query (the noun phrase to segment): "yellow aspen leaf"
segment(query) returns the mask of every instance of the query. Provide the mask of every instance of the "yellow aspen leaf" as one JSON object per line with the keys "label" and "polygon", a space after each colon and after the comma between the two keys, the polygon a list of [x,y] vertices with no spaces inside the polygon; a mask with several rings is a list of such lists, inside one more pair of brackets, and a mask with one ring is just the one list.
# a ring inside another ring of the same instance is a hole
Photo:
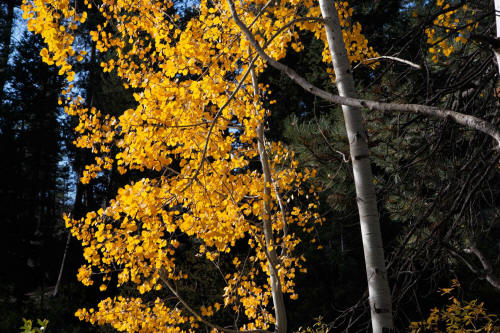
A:
{"label": "yellow aspen leaf", "polygon": [[[232,18],[227,2],[200,1],[199,13],[182,22],[180,15],[166,15],[175,9],[172,1],[84,1],[85,6],[98,8],[92,21],[71,1],[64,0],[26,1],[23,8],[29,29],[41,35],[47,45],[40,53],[45,62],[59,67],[59,72],[70,82],[77,76],[71,64],[84,59],[86,52],[78,45],[76,37],[83,23],[91,26],[89,36],[96,46],[103,72],[112,71],[132,93],[137,106],[114,116],[88,106],[89,102],[73,95],[74,87],[67,86],[62,93],[66,112],[77,119],[75,144],[82,148],[91,149],[96,163],[86,166],[81,181],[87,183],[113,167],[121,174],[132,172],[136,181],[122,187],[103,209],[88,214],[78,222],[65,217],[65,224],[82,244],[86,263],[78,272],[78,279],[87,286],[100,279],[103,291],[110,283],[135,285],[141,296],[103,299],[96,308],[77,312],[79,318],[93,323],[108,324],[121,331],[156,332],[165,326],[179,332],[189,322],[191,330],[198,331],[197,320],[174,300],[156,298],[166,281],[189,280],[190,272],[182,272],[175,256],[185,248],[177,238],[180,233],[192,238],[197,247],[193,252],[196,260],[215,261],[228,256],[237,245],[246,244],[249,254],[247,265],[235,255],[225,273],[227,284],[219,296],[226,310],[241,314],[244,327],[267,330],[274,322],[268,252],[276,252],[277,268],[283,291],[292,299],[299,298],[294,289],[296,273],[306,271],[302,266],[305,259],[298,250],[301,239],[294,233],[287,233],[285,229],[312,231],[315,223],[322,223],[315,206],[295,207],[293,193],[313,198],[318,189],[307,188],[306,181],[315,175],[315,170],[300,173],[294,154],[282,143],[266,142],[271,180],[265,178],[262,170],[249,167],[259,158],[258,129],[269,114],[259,96],[269,95],[273,104],[272,92],[262,85],[254,91],[249,71],[251,64],[257,73],[263,72],[267,64],[260,60],[250,63],[249,53],[253,52]],[[249,7],[263,5],[258,0],[237,9],[247,24],[255,21],[254,28],[260,44],[275,38],[265,49],[278,61],[285,57],[290,46],[297,52],[304,50],[296,30],[309,31],[324,43],[322,47],[323,60],[329,62],[330,58],[322,25],[302,18],[321,16],[317,2],[296,1],[268,6],[260,16]],[[349,61],[358,62],[378,55],[367,43],[360,25],[350,20],[353,13],[347,2],[337,2],[345,40],[348,45],[360,45],[349,50]],[[217,303],[200,309],[202,316],[211,316],[222,307]],[[266,245],[263,223],[270,223],[270,240]],[[296,23],[279,35],[278,31],[296,19]],[[281,199],[290,205],[282,212],[279,203]],[[110,272],[117,272],[118,279],[109,281]]]}

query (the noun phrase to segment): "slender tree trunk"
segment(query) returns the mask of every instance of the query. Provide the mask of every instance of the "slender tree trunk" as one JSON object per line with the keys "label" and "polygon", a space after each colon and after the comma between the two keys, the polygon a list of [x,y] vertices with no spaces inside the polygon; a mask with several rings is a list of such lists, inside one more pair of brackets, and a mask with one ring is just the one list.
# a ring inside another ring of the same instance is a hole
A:
{"label": "slender tree trunk", "polygon": [[[276,244],[272,229],[271,212],[271,188],[272,180],[268,157],[265,147],[264,127],[261,123],[257,129],[258,151],[264,177],[263,210],[263,215],[262,217],[266,251],[267,255],[272,295],[276,321],[275,328],[275,333],[287,333],[287,324],[286,311],[282,289],[277,269],[279,263],[276,250]],[[258,94],[258,87],[257,78],[254,70],[252,68],[251,72],[254,94]]]}
{"label": "slender tree trunk", "polygon": [[[375,191],[370,163],[366,134],[364,128],[361,109],[344,105],[342,106],[346,128],[348,136],[355,184],[367,275],[373,332],[385,332],[393,329],[391,293],[389,287],[385,265],[384,254]],[[332,0],[319,0],[320,8],[324,19],[327,38],[336,77],[336,83],[340,96],[356,98],[357,95],[343,38],[337,11]]]}
{"label": "slender tree trunk", "polygon": [[284,300],[279,277],[277,271],[278,262],[276,250],[276,245],[272,230],[272,224],[270,212],[271,208],[270,202],[271,194],[271,190],[270,185],[272,181],[270,175],[270,171],[268,163],[267,155],[264,144],[264,132],[262,124],[257,130],[258,134],[258,149],[261,162],[263,169],[265,186],[264,188],[263,203],[264,207],[263,218],[263,228],[265,239],[265,245],[267,249],[270,275],[271,288],[275,314],[276,324],[275,333],[286,333],[287,325],[287,321]]}
{"label": "slender tree trunk", "polygon": [[[497,31],[496,37],[499,38],[500,38],[500,0],[494,0],[495,13],[496,23],[496,33]],[[495,49],[494,51],[496,58],[497,62],[497,66],[500,74],[500,49]]]}
{"label": "slender tree trunk", "polygon": [[[80,166],[80,170],[77,171],[77,175],[76,192],[72,210],[70,217],[74,219],[78,219],[81,218],[82,212],[82,201],[84,189],[84,185],[79,180],[82,175],[83,166]],[[60,267],[58,276],[54,290],[52,296],[54,297],[57,295],[62,278],[63,273],[66,260],[71,240],[71,233],[69,229],[67,232],[68,233],[66,242]]]}

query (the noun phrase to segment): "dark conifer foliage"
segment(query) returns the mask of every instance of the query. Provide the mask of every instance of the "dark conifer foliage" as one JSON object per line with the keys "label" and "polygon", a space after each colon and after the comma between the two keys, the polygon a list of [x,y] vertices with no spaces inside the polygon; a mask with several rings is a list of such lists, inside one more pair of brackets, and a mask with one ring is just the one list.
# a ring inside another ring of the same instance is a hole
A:
{"label": "dark conifer foliage", "polygon": [[[58,118],[61,111],[58,105],[58,94],[63,82],[55,70],[42,63],[38,54],[42,44],[39,39],[30,35],[24,35],[15,47],[15,53],[11,54],[13,65],[8,67],[9,75],[4,90],[0,128],[0,153],[4,162],[0,164],[0,216],[2,228],[1,250],[7,262],[3,267],[1,304],[3,313],[9,313],[8,309],[18,308],[19,314],[28,307],[31,300],[38,299],[31,304],[44,308],[43,294],[54,282],[57,263],[50,256],[58,253],[59,238],[62,228],[60,215],[65,203],[64,184],[61,180],[67,179],[68,175],[62,166],[61,136]],[[19,317],[8,320],[18,321]]]}
{"label": "dark conifer foliage", "polygon": [[4,88],[9,76],[8,62],[12,49],[11,44],[12,38],[12,32],[14,24],[14,9],[19,1],[15,0],[8,0],[0,4],[0,41],[1,45],[0,54],[0,101],[4,101]]}
{"label": "dark conifer foliage", "polygon": [[[65,115],[59,97],[65,79],[57,74],[57,69],[43,63],[39,54],[43,44],[39,37],[26,33],[12,37],[10,44],[3,43],[2,52],[6,54],[9,61],[5,63],[3,91],[0,118],[0,153],[2,157],[0,168],[0,221],[2,227],[0,251],[4,254],[6,262],[0,271],[0,332],[14,332],[21,326],[23,317],[31,319],[46,318],[52,330],[63,332],[90,332],[104,330],[81,322],[73,316],[76,309],[95,297],[96,289],[83,287],[76,279],[77,269],[81,265],[82,255],[80,247],[70,243],[66,255],[64,268],[59,281],[59,273],[68,233],[61,218],[64,212],[80,217],[87,208],[94,209],[106,191],[105,187],[107,183],[84,186],[76,182],[77,174],[90,161],[87,153],[75,150],[73,128],[75,123]],[[81,72],[85,87],[92,86],[98,89],[99,81],[89,82],[83,67]],[[14,35],[15,19],[12,28],[5,26],[5,34]],[[58,281],[58,292],[54,297],[54,289]]]}

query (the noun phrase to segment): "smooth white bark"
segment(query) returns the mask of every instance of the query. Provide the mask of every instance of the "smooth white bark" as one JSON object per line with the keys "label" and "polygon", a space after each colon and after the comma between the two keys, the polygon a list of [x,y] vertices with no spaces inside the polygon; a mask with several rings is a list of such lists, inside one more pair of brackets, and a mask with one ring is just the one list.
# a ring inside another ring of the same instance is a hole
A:
{"label": "smooth white bark", "polygon": [[[496,22],[496,26],[497,38],[500,38],[500,0],[494,0],[495,12]],[[500,50],[496,49],[494,51],[496,57],[498,70],[500,75]]]}
{"label": "smooth white bark", "polygon": [[[374,183],[370,163],[366,134],[363,122],[361,108],[343,105],[342,108],[349,142],[357,199],[367,275],[373,332],[385,332],[393,329],[391,293],[389,287],[385,265],[384,255]],[[336,85],[341,97],[357,98],[357,95],[344,41],[337,11],[332,0],[320,0],[320,6],[324,22],[328,43],[336,78]]]}
{"label": "smooth white bark", "polygon": [[[269,161],[265,146],[264,124],[261,123],[257,129],[258,151],[264,177],[263,210],[263,217],[262,215],[264,237],[270,278],[271,290],[275,314],[275,333],[287,333],[287,324],[286,309],[281,285],[277,270],[279,263],[276,248],[276,244],[272,229],[271,212],[271,184],[273,183]],[[251,73],[254,95],[258,95],[258,86],[257,77],[253,68],[251,68]]]}
{"label": "smooth white bark", "polygon": [[268,158],[264,143],[264,130],[262,125],[260,125],[257,130],[258,140],[258,151],[263,171],[265,184],[263,196],[263,227],[268,263],[269,274],[276,322],[275,325],[275,333],[287,333],[287,326],[286,309],[280,281],[277,270],[278,264],[279,264],[276,249],[276,243],[273,234],[271,216],[271,190],[270,185],[272,182],[271,173],[268,161]]}
{"label": "smooth white bark", "polygon": [[465,249],[464,248],[464,252],[473,254],[478,258],[482,265],[483,269],[484,278],[494,287],[499,290],[500,290],[500,278],[496,277],[493,273],[493,268],[489,261],[488,260],[480,250],[474,246],[471,246]]}

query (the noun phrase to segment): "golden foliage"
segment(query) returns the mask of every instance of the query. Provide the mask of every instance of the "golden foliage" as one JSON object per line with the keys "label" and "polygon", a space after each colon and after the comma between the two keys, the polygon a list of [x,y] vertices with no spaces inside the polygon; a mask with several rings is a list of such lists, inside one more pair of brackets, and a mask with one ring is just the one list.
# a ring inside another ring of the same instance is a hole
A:
{"label": "golden foliage", "polygon": [[436,63],[444,57],[448,57],[458,48],[462,45],[466,44],[470,34],[479,24],[474,18],[477,12],[465,4],[458,6],[454,1],[437,0],[437,5],[441,13],[436,16],[431,27],[427,28],[425,32],[427,36],[427,42],[432,61]]}
{"label": "golden foliage", "polygon": [[461,287],[457,280],[453,280],[450,288],[445,288],[441,289],[441,295],[447,295],[451,303],[442,309],[433,308],[427,320],[420,322],[412,322],[410,328],[413,333],[423,332],[485,332],[500,332],[500,328],[498,320],[496,316],[487,313],[483,303],[476,300],[465,302],[459,300],[452,294]]}
{"label": "golden foliage", "polygon": [[[102,291],[110,283],[112,273],[118,271],[118,286],[132,282],[142,295],[163,288],[162,279],[180,280],[190,278],[176,266],[175,255],[178,244],[173,232],[186,234],[200,240],[199,254],[212,261],[229,252],[238,240],[247,240],[251,254],[244,263],[234,257],[234,269],[225,276],[226,286],[221,293],[223,307],[244,314],[247,320],[242,329],[267,328],[275,322],[271,311],[271,289],[269,283],[268,251],[275,249],[279,254],[277,270],[283,292],[295,299],[299,296],[294,288],[294,275],[302,270],[303,257],[293,251],[301,241],[292,231],[301,228],[309,233],[321,220],[312,202],[308,207],[294,206],[294,195],[317,201],[314,186],[307,189],[304,184],[315,175],[315,170],[298,171],[294,154],[281,143],[266,142],[274,184],[264,184],[262,173],[249,167],[250,161],[258,159],[256,130],[268,113],[258,95],[254,93],[248,71],[254,55],[249,44],[233,21],[226,1],[201,1],[198,14],[181,29],[178,25],[180,17],[172,13],[172,1],[120,0],[85,1],[85,5],[102,16],[102,23],[89,33],[99,52],[111,54],[101,65],[103,72],[113,72],[123,80],[123,87],[133,89],[137,107],[125,111],[118,117],[103,114],[74,94],[73,86],[68,83],[60,101],[69,115],[78,116],[79,123],[75,130],[79,135],[75,143],[78,147],[91,149],[95,156],[95,163],[87,166],[81,181],[86,183],[103,171],[115,168],[123,174],[131,170],[151,170],[159,173],[157,178],[145,178],[123,187],[104,209],[87,213],[84,218],[77,220],[65,216],[66,225],[82,244],[87,264],[79,269],[78,279],[88,286],[99,278]],[[289,46],[298,52],[304,48],[299,39],[299,29],[312,31],[318,39],[325,41],[324,30],[319,22],[303,18],[320,16],[318,2],[293,0],[277,5],[273,2],[255,0],[242,2],[237,9],[240,16],[270,56],[278,60],[284,57]],[[29,29],[41,35],[48,46],[40,53],[44,61],[57,66],[70,83],[75,76],[72,63],[84,60],[86,52],[75,47],[75,37],[88,14],[68,0],[25,0],[23,8]],[[158,298],[152,303],[145,303],[139,298],[119,298],[101,300],[97,309],[81,309],[75,314],[81,319],[100,324],[108,323],[120,331],[137,332],[177,332],[183,329],[195,330],[200,320],[176,304]],[[352,11],[346,2],[337,2],[350,61],[355,62],[378,55],[367,45],[359,24],[350,22]],[[271,199],[272,243],[266,245],[262,231],[263,203]],[[198,309],[203,317],[212,316],[222,305],[217,303]],[[253,63],[257,74],[265,70],[265,64],[259,58]],[[327,65],[331,62],[326,42],[322,57]],[[279,199],[289,203],[288,211],[282,211],[277,203]],[[271,186],[272,198],[264,198],[264,186]],[[271,92],[261,83],[260,94],[268,96]]]}

